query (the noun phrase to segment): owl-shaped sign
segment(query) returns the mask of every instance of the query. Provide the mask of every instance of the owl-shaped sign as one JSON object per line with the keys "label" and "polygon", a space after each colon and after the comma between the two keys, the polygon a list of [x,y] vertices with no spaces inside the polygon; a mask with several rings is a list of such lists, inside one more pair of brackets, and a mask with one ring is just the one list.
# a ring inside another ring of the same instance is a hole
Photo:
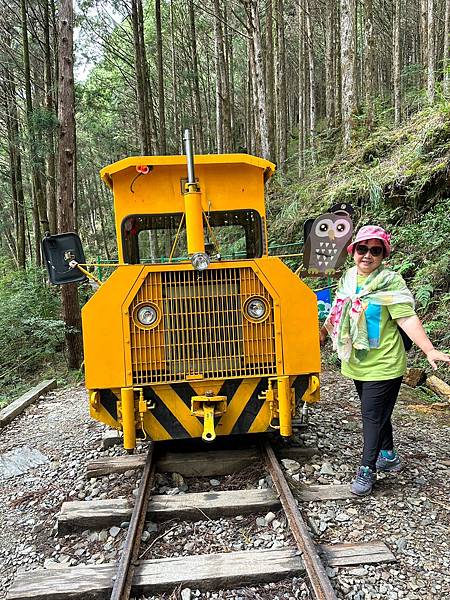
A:
{"label": "owl-shaped sign", "polygon": [[338,269],[343,265],[347,256],[346,249],[351,240],[353,231],[353,224],[348,212],[340,209],[339,211],[326,213],[321,215],[312,221],[310,219],[305,228],[306,237],[304,247],[302,274],[309,276],[333,276]]}

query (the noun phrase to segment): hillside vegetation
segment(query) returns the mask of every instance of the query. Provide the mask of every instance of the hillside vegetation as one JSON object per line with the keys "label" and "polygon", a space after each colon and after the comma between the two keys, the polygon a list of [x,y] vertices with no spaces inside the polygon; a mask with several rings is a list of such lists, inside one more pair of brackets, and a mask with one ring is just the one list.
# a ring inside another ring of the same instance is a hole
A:
{"label": "hillside vegetation", "polygon": [[[442,104],[422,110],[398,128],[381,126],[369,134],[362,127],[355,142],[345,153],[334,156],[331,160],[324,156],[314,168],[310,169],[300,181],[295,176],[291,179],[279,177],[273,182],[270,193],[270,237],[287,244],[302,239],[303,221],[309,217],[316,216],[338,202],[350,202],[356,210],[354,218],[355,228],[371,223],[383,226],[392,234],[393,250],[389,266],[402,274],[415,294],[418,313],[434,343],[442,349],[450,350],[450,103]],[[325,138],[321,143],[324,149],[333,142]]]}

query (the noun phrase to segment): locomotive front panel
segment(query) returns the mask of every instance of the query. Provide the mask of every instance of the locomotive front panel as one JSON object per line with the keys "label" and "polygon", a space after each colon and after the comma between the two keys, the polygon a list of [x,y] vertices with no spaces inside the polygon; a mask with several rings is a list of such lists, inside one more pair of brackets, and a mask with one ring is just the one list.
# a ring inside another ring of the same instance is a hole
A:
{"label": "locomotive front panel", "polygon": [[[86,334],[85,347],[88,360],[87,383],[91,390],[91,415],[105,423],[124,429],[124,407],[131,393],[133,427],[139,435],[161,440],[201,437],[207,440],[222,435],[262,432],[280,428],[277,390],[280,380],[285,381],[290,417],[294,416],[299,402],[311,386],[311,369],[317,366],[318,361],[309,339],[313,326],[302,313],[312,307],[311,291],[295,277],[290,281],[291,272],[277,259],[262,258],[257,261],[215,264],[200,273],[183,264],[169,269],[161,267],[142,267],[138,276],[134,274],[131,292],[124,287],[121,295],[127,298],[121,306],[122,323],[115,339],[122,334],[122,343],[109,348],[109,355],[99,352],[95,334]],[[82,312],[86,325],[94,319],[96,332],[103,331],[114,337],[113,322],[109,316],[111,296],[120,295],[120,289],[107,293],[108,285],[115,286],[117,280],[126,286],[130,278],[109,279]],[[295,361],[288,365],[283,360],[283,350],[286,360],[290,355],[284,343],[295,317],[301,324],[302,336],[296,339]],[[120,352],[123,364],[123,381],[107,389],[99,389],[100,379],[117,376],[117,370],[108,372],[107,365],[113,354],[115,363]],[[202,405],[214,402],[213,419],[208,438]],[[152,310],[153,322],[144,325],[140,320],[140,310]],[[278,284],[282,297],[265,278],[264,271]],[[252,316],[249,308],[256,299],[260,312]],[[86,326],[86,331],[92,332],[94,328]]]}
{"label": "locomotive front panel", "polygon": [[[153,408],[145,420],[153,431],[158,420],[158,435],[172,438],[202,435],[203,425],[198,416],[192,414],[192,398],[209,393],[214,397],[223,397],[225,404],[221,415],[216,415],[215,431],[217,435],[246,432],[254,426],[259,431],[267,429],[269,416],[260,415],[264,402],[259,396],[268,384],[262,379],[275,374],[277,368],[273,300],[252,269],[252,267],[212,267],[201,273],[190,270],[149,272],[129,308],[131,370],[133,375],[133,386],[145,386],[144,396]],[[137,311],[144,306],[152,306],[159,315],[152,327],[143,327],[136,318]],[[253,298],[262,299],[267,313],[257,321],[245,311]]]}

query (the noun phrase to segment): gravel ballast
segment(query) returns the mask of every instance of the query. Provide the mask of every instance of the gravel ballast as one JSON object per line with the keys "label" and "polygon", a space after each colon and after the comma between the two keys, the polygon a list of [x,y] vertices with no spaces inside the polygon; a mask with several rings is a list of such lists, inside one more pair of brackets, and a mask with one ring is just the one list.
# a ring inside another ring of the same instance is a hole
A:
{"label": "gravel ballast", "polygon": [[[330,568],[328,572],[338,597],[356,600],[450,598],[449,505],[449,435],[448,412],[417,408],[423,401],[421,395],[404,386],[393,417],[397,446],[406,467],[401,473],[380,476],[373,495],[367,498],[303,503],[300,508],[316,542],[325,543],[384,541],[397,558],[397,563]],[[18,476],[0,480],[0,598],[4,598],[13,579],[24,570],[71,565],[115,562],[125,538],[128,523],[98,531],[86,531],[60,537],[56,536],[56,516],[63,501],[131,497],[136,494],[140,473],[134,470],[88,480],[85,476],[86,463],[93,458],[125,454],[119,446],[104,450],[101,446],[102,425],[89,418],[85,389],[79,388],[50,392],[0,432],[0,458],[20,447],[36,449],[49,460]],[[319,448],[319,453],[304,463],[285,463],[293,484],[349,483],[357,466],[362,445],[359,403],[351,383],[334,371],[322,374],[322,400],[311,414],[310,427],[300,434],[302,443]],[[195,522],[147,523],[141,550],[144,558],[284,547],[293,543],[280,510],[273,515],[263,514]],[[266,487],[271,484],[258,465],[237,476],[189,479],[177,474],[165,474],[157,476],[155,493],[179,494],[203,490],[236,489],[237,483],[242,487]],[[300,575],[293,580],[240,589],[206,592],[181,588],[153,598],[241,598],[284,599],[312,597],[304,578]]]}

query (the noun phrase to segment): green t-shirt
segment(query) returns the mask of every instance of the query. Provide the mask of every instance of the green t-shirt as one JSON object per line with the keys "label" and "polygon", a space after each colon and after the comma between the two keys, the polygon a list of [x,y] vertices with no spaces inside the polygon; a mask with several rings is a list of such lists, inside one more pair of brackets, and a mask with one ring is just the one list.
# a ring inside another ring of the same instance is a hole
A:
{"label": "green t-shirt", "polygon": [[[361,381],[379,381],[397,378],[405,374],[406,368],[406,355],[402,338],[399,333],[395,319],[416,315],[414,310],[409,304],[396,304],[388,306],[370,304],[366,310],[366,316],[369,332],[372,326],[379,326],[380,347],[370,349],[364,358],[356,362],[353,349],[349,361],[342,361],[341,371],[344,376]],[[357,292],[365,277],[357,276]]]}

